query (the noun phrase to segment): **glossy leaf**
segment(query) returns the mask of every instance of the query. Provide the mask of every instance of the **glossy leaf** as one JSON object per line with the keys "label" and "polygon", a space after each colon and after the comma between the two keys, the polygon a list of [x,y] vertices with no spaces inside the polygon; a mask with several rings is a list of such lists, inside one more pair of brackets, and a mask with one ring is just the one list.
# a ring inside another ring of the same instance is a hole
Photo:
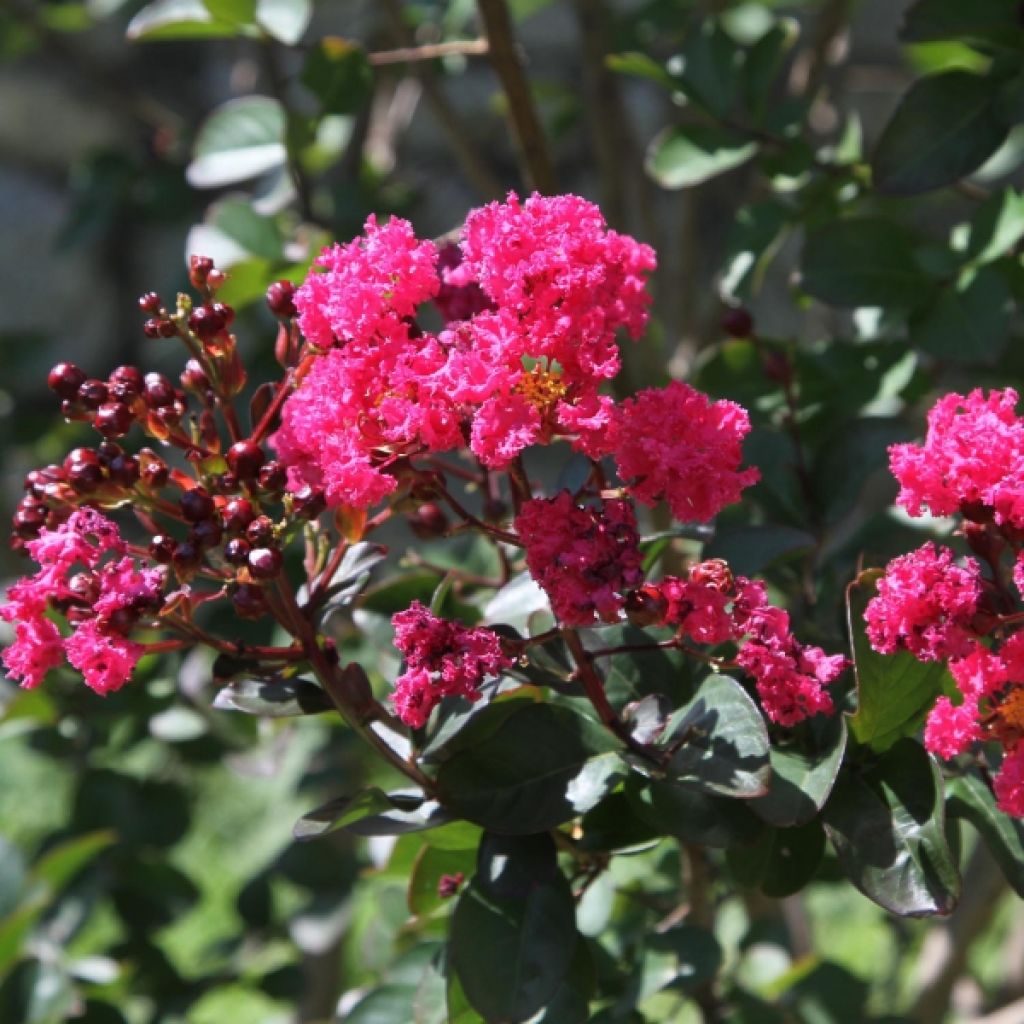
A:
{"label": "glossy leaf", "polygon": [[415,791],[399,791],[387,793],[376,787],[370,787],[354,796],[334,799],[302,817],[293,828],[294,837],[299,840],[313,839],[340,828],[352,834],[364,836],[397,835],[429,829],[451,821],[451,815],[435,801],[425,799],[422,794]]}
{"label": "glossy leaf", "polygon": [[303,36],[312,16],[312,0],[257,0],[255,18],[260,27],[279,42],[293,47]]}
{"label": "glossy leaf", "polygon": [[873,650],[868,642],[863,615],[868,602],[874,594],[880,570],[863,572],[847,589],[847,613],[853,663],[857,686],[857,710],[849,719],[849,727],[854,739],[878,752],[885,751],[903,737],[914,735],[920,728],[928,711],[940,694],[954,692],[955,686],[943,662],[920,662],[906,651],[884,656]]}
{"label": "glossy leaf", "polygon": [[757,144],[713,125],[692,124],[666,129],[653,140],[648,150],[645,164],[648,174],[666,189],[680,189],[698,185],[746,163],[758,152]]}
{"label": "glossy leaf", "polygon": [[765,795],[770,777],[768,736],[763,718],[755,703],[739,683],[727,676],[710,675],[700,685],[692,700],[675,714],[666,729],[663,744],[675,751],[665,770],[668,777],[714,794],[748,799]]}
{"label": "glossy leaf", "polygon": [[812,821],[801,826],[779,829],[767,829],[750,845],[735,845],[727,851],[727,862],[734,875],[742,885],[758,889],[771,898],[783,898],[801,890],[811,881],[821,862],[825,845],[825,835],[820,822]]}
{"label": "glossy leaf", "polygon": [[578,938],[573,898],[567,882],[558,869],[554,845],[548,835],[501,837],[481,846],[478,873],[460,896],[451,924],[450,961],[468,1001],[489,1022],[523,1022],[549,1003],[569,975]]}
{"label": "glossy leaf", "polygon": [[838,781],[822,814],[825,827],[846,875],[864,894],[884,908],[903,917],[950,913],[957,902],[961,882],[945,835],[945,812],[941,774],[934,760],[913,740],[903,739],[888,749],[868,771],[852,770]]}
{"label": "glossy leaf", "polygon": [[616,751],[617,744],[600,725],[565,707],[521,701],[493,705],[474,717],[452,740],[437,778],[439,798],[450,811],[495,831],[524,835],[551,828],[589,810],[614,786],[624,773]]}
{"label": "glossy leaf", "polygon": [[721,558],[728,562],[734,573],[746,576],[754,576],[776,560],[807,551],[815,545],[814,536],[807,532],[790,526],[765,524],[727,528],[717,531],[714,538],[702,553],[704,558]]}
{"label": "glossy leaf", "polygon": [[973,774],[958,777],[947,782],[947,810],[950,815],[969,821],[977,830],[1011,886],[1018,896],[1024,898],[1024,823],[999,810],[991,789],[981,778]]}
{"label": "glossy leaf", "polygon": [[801,281],[803,289],[815,298],[839,307],[871,306],[890,306],[906,308],[919,304],[926,298],[932,279],[915,263],[915,237],[896,222],[879,218],[857,218],[834,221],[812,233],[807,239],[801,261]]}
{"label": "glossy leaf", "polygon": [[198,188],[218,187],[244,181],[283,165],[287,156],[285,144],[285,114],[278,100],[261,96],[246,96],[231,100],[217,108],[200,127],[195,143],[193,159],[186,172],[189,183]]}
{"label": "glossy leaf", "polygon": [[999,81],[991,76],[977,75],[961,69],[919,79],[905,94],[879,140],[872,162],[874,184],[880,192],[897,195],[914,195],[955,183],[982,165],[1004,142],[1009,129],[998,108]]}
{"label": "glossy leaf", "polygon": [[811,820],[825,803],[837,777],[846,748],[847,730],[844,717],[837,713],[828,718],[817,718],[795,731],[787,743],[777,741],[770,749],[771,777],[767,794],[750,802],[751,809],[762,819],[779,828],[801,825]]}
{"label": "glossy leaf", "polygon": [[1004,256],[1024,237],[1024,195],[1011,188],[1005,188],[994,193],[979,206],[972,217],[968,236],[966,253],[972,263],[983,264]]}
{"label": "glossy leaf", "polygon": [[219,690],[214,698],[213,707],[219,710],[235,711],[275,718],[317,714],[334,709],[334,704],[322,688],[314,683],[300,678],[282,678],[278,679],[248,679],[233,681]]}
{"label": "glossy leaf", "polygon": [[626,784],[625,792],[636,815],[663,834],[674,836],[684,841],[715,847],[727,847],[736,842],[750,841],[764,826],[747,808],[747,801],[739,801],[711,795],[684,783],[644,779],[638,775],[632,775]]}

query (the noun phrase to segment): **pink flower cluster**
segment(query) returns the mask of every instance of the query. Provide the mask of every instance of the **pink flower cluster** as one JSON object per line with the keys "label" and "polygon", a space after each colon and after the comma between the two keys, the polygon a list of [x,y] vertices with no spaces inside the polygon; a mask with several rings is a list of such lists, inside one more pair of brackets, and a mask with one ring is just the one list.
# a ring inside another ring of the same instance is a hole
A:
{"label": "pink flower cluster", "polygon": [[[120,688],[129,678],[145,648],[127,636],[140,618],[154,615],[163,604],[164,571],[138,568],[132,558],[125,557],[126,547],[114,523],[92,509],[80,508],[55,530],[43,529],[38,539],[27,542],[26,548],[42,568],[34,576],[22,578],[8,590],[8,602],[0,608],[0,617],[15,625],[15,641],[1,655],[8,673],[28,689],[40,684],[48,671],[66,661],[81,672],[87,685],[101,695]],[[52,610],[62,611],[73,628],[66,639],[48,613]],[[104,562],[105,555],[121,556]]]}
{"label": "pink flower cluster", "polygon": [[725,505],[738,501],[742,490],[760,479],[757,468],[740,469],[742,441],[751,428],[746,410],[731,401],[709,401],[708,397],[678,380],[661,389],[646,389],[621,404],[614,426],[614,450],[620,478],[631,483],[631,491],[640,502],[652,507],[663,497],[677,520],[686,522],[711,520]]}
{"label": "pink flower cluster", "polygon": [[897,500],[914,516],[928,511],[936,515],[962,514],[967,521],[963,533],[980,560],[970,557],[957,564],[952,550],[929,543],[890,562],[865,613],[868,640],[882,654],[904,649],[921,661],[946,661],[958,691],[955,698],[940,696],[928,715],[924,736],[926,748],[945,759],[956,757],[978,742],[996,741],[1005,753],[993,788],[1000,808],[1008,813],[1024,817],[1024,633],[1015,632],[1014,596],[1004,582],[1003,553],[1015,552],[1012,576],[1019,594],[1024,584],[1019,530],[1024,529],[1024,420],[1016,414],[1017,392],[1011,389],[945,395],[930,411],[924,444],[901,444],[890,447],[890,467],[902,487]]}
{"label": "pink flower cluster", "polygon": [[826,687],[835,681],[848,665],[842,655],[828,655],[820,648],[802,644],[792,635],[788,613],[768,603],[764,583],[732,576],[724,562],[712,560],[693,567],[685,580],[670,576],[654,587],[665,602],[664,624],[676,626],[679,633],[698,644],[712,646],[731,641],[739,645],[735,663],[752,677],[765,715],[778,724],[790,726],[819,713],[831,713],[835,708]]}
{"label": "pink flower cluster", "polygon": [[967,558],[963,567],[956,565],[954,553],[948,548],[928,543],[918,549],[891,561],[878,584],[877,595],[869,603],[865,612],[868,639],[879,653],[890,654],[905,648],[921,661],[934,661],[965,656],[970,649],[976,633],[971,628],[981,597],[981,568],[973,558]]}
{"label": "pink flower cluster", "polygon": [[627,592],[643,582],[642,562],[635,516],[631,504],[620,499],[604,500],[597,506],[578,506],[569,491],[561,491],[555,498],[534,499],[524,503],[514,525],[526,552],[527,564],[532,575],[548,594],[555,615],[563,624],[575,626],[617,621],[624,606]]}
{"label": "pink flower cluster", "polygon": [[[370,507],[398,489],[396,477],[387,471],[401,457],[468,447],[486,468],[505,469],[528,447],[562,437],[593,459],[614,453],[622,476],[640,501],[650,505],[664,497],[678,518],[708,520],[758,478],[756,469],[739,470],[741,441],[750,428],[746,413],[732,402],[713,402],[683,383],[647,390],[619,407],[599,389],[620,370],[617,331],[638,338],[647,320],[646,278],[656,265],[652,249],[607,228],[597,207],[574,195],[520,199],[512,194],[506,203],[492,203],[468,215],[459,249],[438,252],[431,242],[417,241],[409,223],[394,218],[383,226],[371,217],[361,239],[325,250],[315,271],[294,295],[302,331],[327,354],[317,358],[283,408],[281,427],[271,440],[288,469],[293,490],[307,483],[324,491],[330,504]],[[446,323],[436,334],[420,329],[415,319],[420,304],[433,299]]]}
{"label": "pink flower cluster", "polygon": [[952,393],[941,398],[929,412],[927,433],[924,445],[900,444],[890,447],[890,468],[902,487],[896,501],[916,517],[926,508],[934,515],[951,515],[960,511],[972,518],[983,514],[986,506],[996,522],[1024,528],[1024,421],[1014,413],[1019,396],[1012,388],[991,391],[987,397],[979,388],[966,396]]}
{"label": "pink flower cluster", "polygon": [[399,718],[410,727],[418,728],[424,725],[434,707],[446,696],[462,696],[472,701],[479,699],[478,688],[486,677],[498,675],[514,661],[503,652],[499,636],[487,628],[472,628],[437,617],[416,600],[408,609],[394,615],[391,620],[395,630],[395,646],[405,655],[406,668],[396,681],[392,701]]}

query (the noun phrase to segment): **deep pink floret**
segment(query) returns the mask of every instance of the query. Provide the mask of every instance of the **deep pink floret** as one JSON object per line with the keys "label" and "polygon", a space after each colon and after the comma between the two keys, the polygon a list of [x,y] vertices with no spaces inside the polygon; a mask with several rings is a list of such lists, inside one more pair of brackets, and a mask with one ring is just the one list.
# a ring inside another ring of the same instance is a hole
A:
{"label": "deep pink floret", "polygon": [[405,656],[406,668],[396,681],[392,699],[396,712],[403,722],[414,728],[423,727],[435,706],[446,696],[462,696],[472,701],[479,699],[479,686],[488,677],[499,675],[514,660],[503,652],[499,636],[487,628],[472,628],[436,616],[416,600],[409,608],[394,615],[391,620],[395,630],[395,645]]}
{"label": "deep pink floret", "polygon": [[1024,527],[1024,422],[1016,415],[1017,392],[1010,388],[985,393],[978,388],[966,396],[951,393],[938,400],[929,413],[926,439],[923,444],[896,444],[889,449],[891,470],[902,487],[896,501],[912,515],[920,515],[926,510],[937,516],[966,511],[975,514],[986,506],[998,521]]}
{"label": "deep pink floret", "polygon": [[617,471],[637,500],[651,507],[664,497],[677,520],[684,522],[708,522],[726,505],[738,500],[743,489],[760,479],[757,468],[740,469],[742,441],[751,428],[748,414],[738,405],[728,401],[712,401],[686,383],[675,381],[664,388],[643,390],[620,405],[614,438]]}
{"label": "deep pink floret", "polygon": [[974,742],[982,739],[982,732],[978,722],[977,702],[967,698],[961,705],[954,705],[948,697],[940,696],[930,712],[927,719],[924,736],[925,748],[946,760],[966,751]]}
{"label": "deep pink floret", "polygon": [[617,621],[623,608],[626,593],[643,582],[642,562],[635,516],[631,504],[619,499],[604,500],[597,506],[577,506],[569,492],[563,490],[553,499],[534,499],[524,503],[515,521],[515,528],[526,549],[526,561],[532,576],[547,593],[556,617],[567,625],[589,625],[598,620],[606,622]]}
{"label": "deep pink floret", "polygon": [[1016,747],[1005,754],[999,771],[994,780],[993,787],[999,808],[1005,813],[1019,817],[1024,817],[1024,742],[1019,742]]}
{"label": "deep pink floret", "polygon": [[890,654],[902,649],[908,650],[922,662],[964,657],[971,652],[975,634],[970,627],[981,597],[981,576],[979,564],[973,558],[967,558],[963,567],[955,564],[953,551],[929,542],[918,549],[891,561],[878,583],[877,594],[868,604],[865,613],[868,639],[874,649],[883,654]]}

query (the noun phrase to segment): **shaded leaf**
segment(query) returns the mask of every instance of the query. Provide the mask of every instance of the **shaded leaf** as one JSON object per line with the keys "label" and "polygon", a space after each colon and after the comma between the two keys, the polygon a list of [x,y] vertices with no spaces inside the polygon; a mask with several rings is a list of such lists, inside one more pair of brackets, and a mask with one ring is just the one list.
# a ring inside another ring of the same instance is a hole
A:
{"label": "shaded leaf", "polygon": [[518,834],[540,832],[590,810],[624,773],[615,750],[617,743],[600,725],[565,707],[521,701],[493,704],[471,720],[452,740],[437,778],[439,798],[451,811],[494,831]]}
{"label": "shaded leaf", "polygon": [[824,825],[845,872],[856,887],[881,907],[905,917],[948,913],[954,908],[960,892],[960,880],[945,834],[945,813],[941,774],[933,759],[913,740],[901,739],[883,754],[869,771],[850,773],[838,781],[823,812]]}
{"label": "shaded leaf", "polygon": [[764,721],[755,703],[739,683],[727,676],[710,675],[700,685],[692,700],[673,715],[666,730],[665,746],[675,750],[665,770],[667,776],[711,793],[747,799],[763,795],[767,790],[770,777],[768,736]]}
{"label": "shaded leaf", "polygon": [[967,820],[976,828],[1011,886],[1018,896],[1024,898],[1024,823],[999,810],[991,789],[981,778],[973,774],[958,777],[947,782],[947,810],[950,815]]}
{"label": "shaded leaf", "polygon": [[733,845],[727,852],[727,862],[736,879],[744,886],[758,889],[771,898],[783,898],[803,889],[814,877],[823,856],[825,845],[825,835],[820,822],[812,821],[797,827],[765,830],[751,845]]}
{"label": "shaded leaf", "polygon": [[309,51],[301,73],[302,83],[318,98],[322,111],[333,114],[354,114],[361,108],[372,90],[373,73],[365,52],[361,46],[349,40],[332,36],[321,38]]}
{"label": "shaded leaf", "polygon": [[399,791],[387,793],[376,787],[370,787],[351,797],[337,798],[306,814],[294,825],[293,834],[298,841],[312,839],[338,829],[361,836],[397,835],[429,829],[451,821],[451,815],[436,801],[428,800],[418,791]]}
{"label": "shaded leaf", "polygon": [[897,195],[914,195],[955,183],[982,165],[1004,142],[1010,128],[998,111],[999,79],[962,70],[952,70],[944,73],[925,77],[915,82],[904,96],[878,142],[872,161],[874,184],[880,192]]}
{"label": "shaded leaf", "polygon": [[289,717],[322,713],[334,709],[334,704],[322,688],[313,682],[299,678],[279,678],[275,679],[247,679],[234,681],[220,689],[214,698],[213,707],[219,710],[239,711],[244,713],[269,717]]}
{"label": "shaded leaf", "polygon": [[833,221],[811,234],[806,241],[801,261],[802,288],[815,298],[840,307],[869,306],[910,307],[923,302],[932,279],[916,264],[914,250],[916,237],[896,222],[879,218],[858,218]]}
{"label": "shaded leaf", "polygon": [[919,0],[906,11],[900,37],[907,42],[921,42],[941,40],[961,40],[971,43],[979,43],[1001,49],[1024,49],[1024,28],[1021,24],[1015,5],[1005,0],[973,0],[969,4],[959,0]]}

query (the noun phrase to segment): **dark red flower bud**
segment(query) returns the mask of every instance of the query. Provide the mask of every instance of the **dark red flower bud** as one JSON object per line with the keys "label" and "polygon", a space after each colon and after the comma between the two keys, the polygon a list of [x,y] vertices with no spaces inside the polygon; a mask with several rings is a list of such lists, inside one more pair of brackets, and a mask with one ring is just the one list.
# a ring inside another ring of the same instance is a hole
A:
{"label": "dark red flower bud", "polygon": [[256,442],[249,440],[244,440],[231,445],[226,454],[226,460],[231,471],[242,481],[248,481],[256,478],[265,462],[264,452]]}
{"label": "dark red flower bud", "polygon": [[93,427],[106,438],[115,438],[122,437],[128,433],[134,421],[134,415],[129,406],[119,402],[110,402],[100,406],[93,420]]}
{"label": "dark red flower bud", "polygon": [[77,397],[79,389],[87,378],[85,373],[77,365],[67,362],[60,362],[52,368],[47,379],[48,385],[61,399],[73,400]]}
{"label": "dark red flower bud", "polygon": [[729,336],[740,339],[748,338],[753,334],[754,322],[750,313],[742,307],[729,307],[722,315],[721,324],[722,330]]}
{"label": "dark red flower bud", "polygon": [[222,511],[222,516],[224,527],[228,532],[240,532],[246,529],[255,518],[255,512],[251,502],[243,498],[234,498],[226,503]]}
{"label": "dark red flower bud", "polygon": [[248,556],[248,567],[253,578],[261,580],[271,579],[280,573],[283,563],[282,553],[278,549],[270,547],[258,547],[252,549]]}
{"label": "dark red flower bud", "polygon": [[287,482],[287,474],[281,463],[273,460],[265,463],[259,472],[258,481],[260,487],[264,490],[273,494],[283,492]]}
{"label": "dark red flower bud", "polygon": [[251,545],[244,538],[233,538],[224,545],[224,556],[226,561],[233,565],[239,566],[247,564],[249,555],[251,550]]}
{"label": "dark red flower bud", "polygon": [[295,317],[297,312],[294,302],[295,285],[289,280],[279,280],[268,287],[266,294],[266,302],[271,312],[276,316],[283,319]]}
{"label": "dark red flower bud", "polygon": [[223,536],[223,528],[218,518],[211,517],[197,522],[190,532],[190,540],[203,550],[219,546]]}
{"label": "dark red flower bud", "polygon": [[161,301],[160,297],[156,292],[150,291],[139,297],[138,302],[139,307],[143,312],[154,313],[159,313],[161,306]]}
{"label": "dark red flower bud", "polygon": [[215,510],[215,503],[206,490],[197,487],[184,493],[179,500],[179,504],[183,516],[188,522],[197,523],[212,516]]}
{"label": "dark red flower bud", "polygon": [[175,539],[169,535],[159,534],[153,537],[148,547],[148,551],[151,557],[157,562],[161,564],[170,564],[174,557],[178,545]]}
{"label": "dark red flower bud", "polygon": [[248,584],[241,584],[232,595],[232,601],[235,611],[241,618],[250,619],[257,619],[266,614],[268,610],[266,600],[259,586]]}
{"label": "dark red flower bud", "polygon": [[88,379],[82,383],[78,390],[78,401],[88,409],[93,410],[97,409],[108,400],[108,389],[106,383],[97,379]]}
{"label": "dark red flower bud", "polygon": [[449,527],[449,520],[443,510],[435,503],[429,502],[420,505],[408,518],[410,528],[415,535],[422,539],[429,539],[441,537],[446,533]]}
{"label": "dark red flower bud", "polygon": [[147,403],[152,407],[162,407],[173,405],[176,397],[176,390],[170,380],[162,373],[151,372],[145,375],[144,384],[144,395]]}

